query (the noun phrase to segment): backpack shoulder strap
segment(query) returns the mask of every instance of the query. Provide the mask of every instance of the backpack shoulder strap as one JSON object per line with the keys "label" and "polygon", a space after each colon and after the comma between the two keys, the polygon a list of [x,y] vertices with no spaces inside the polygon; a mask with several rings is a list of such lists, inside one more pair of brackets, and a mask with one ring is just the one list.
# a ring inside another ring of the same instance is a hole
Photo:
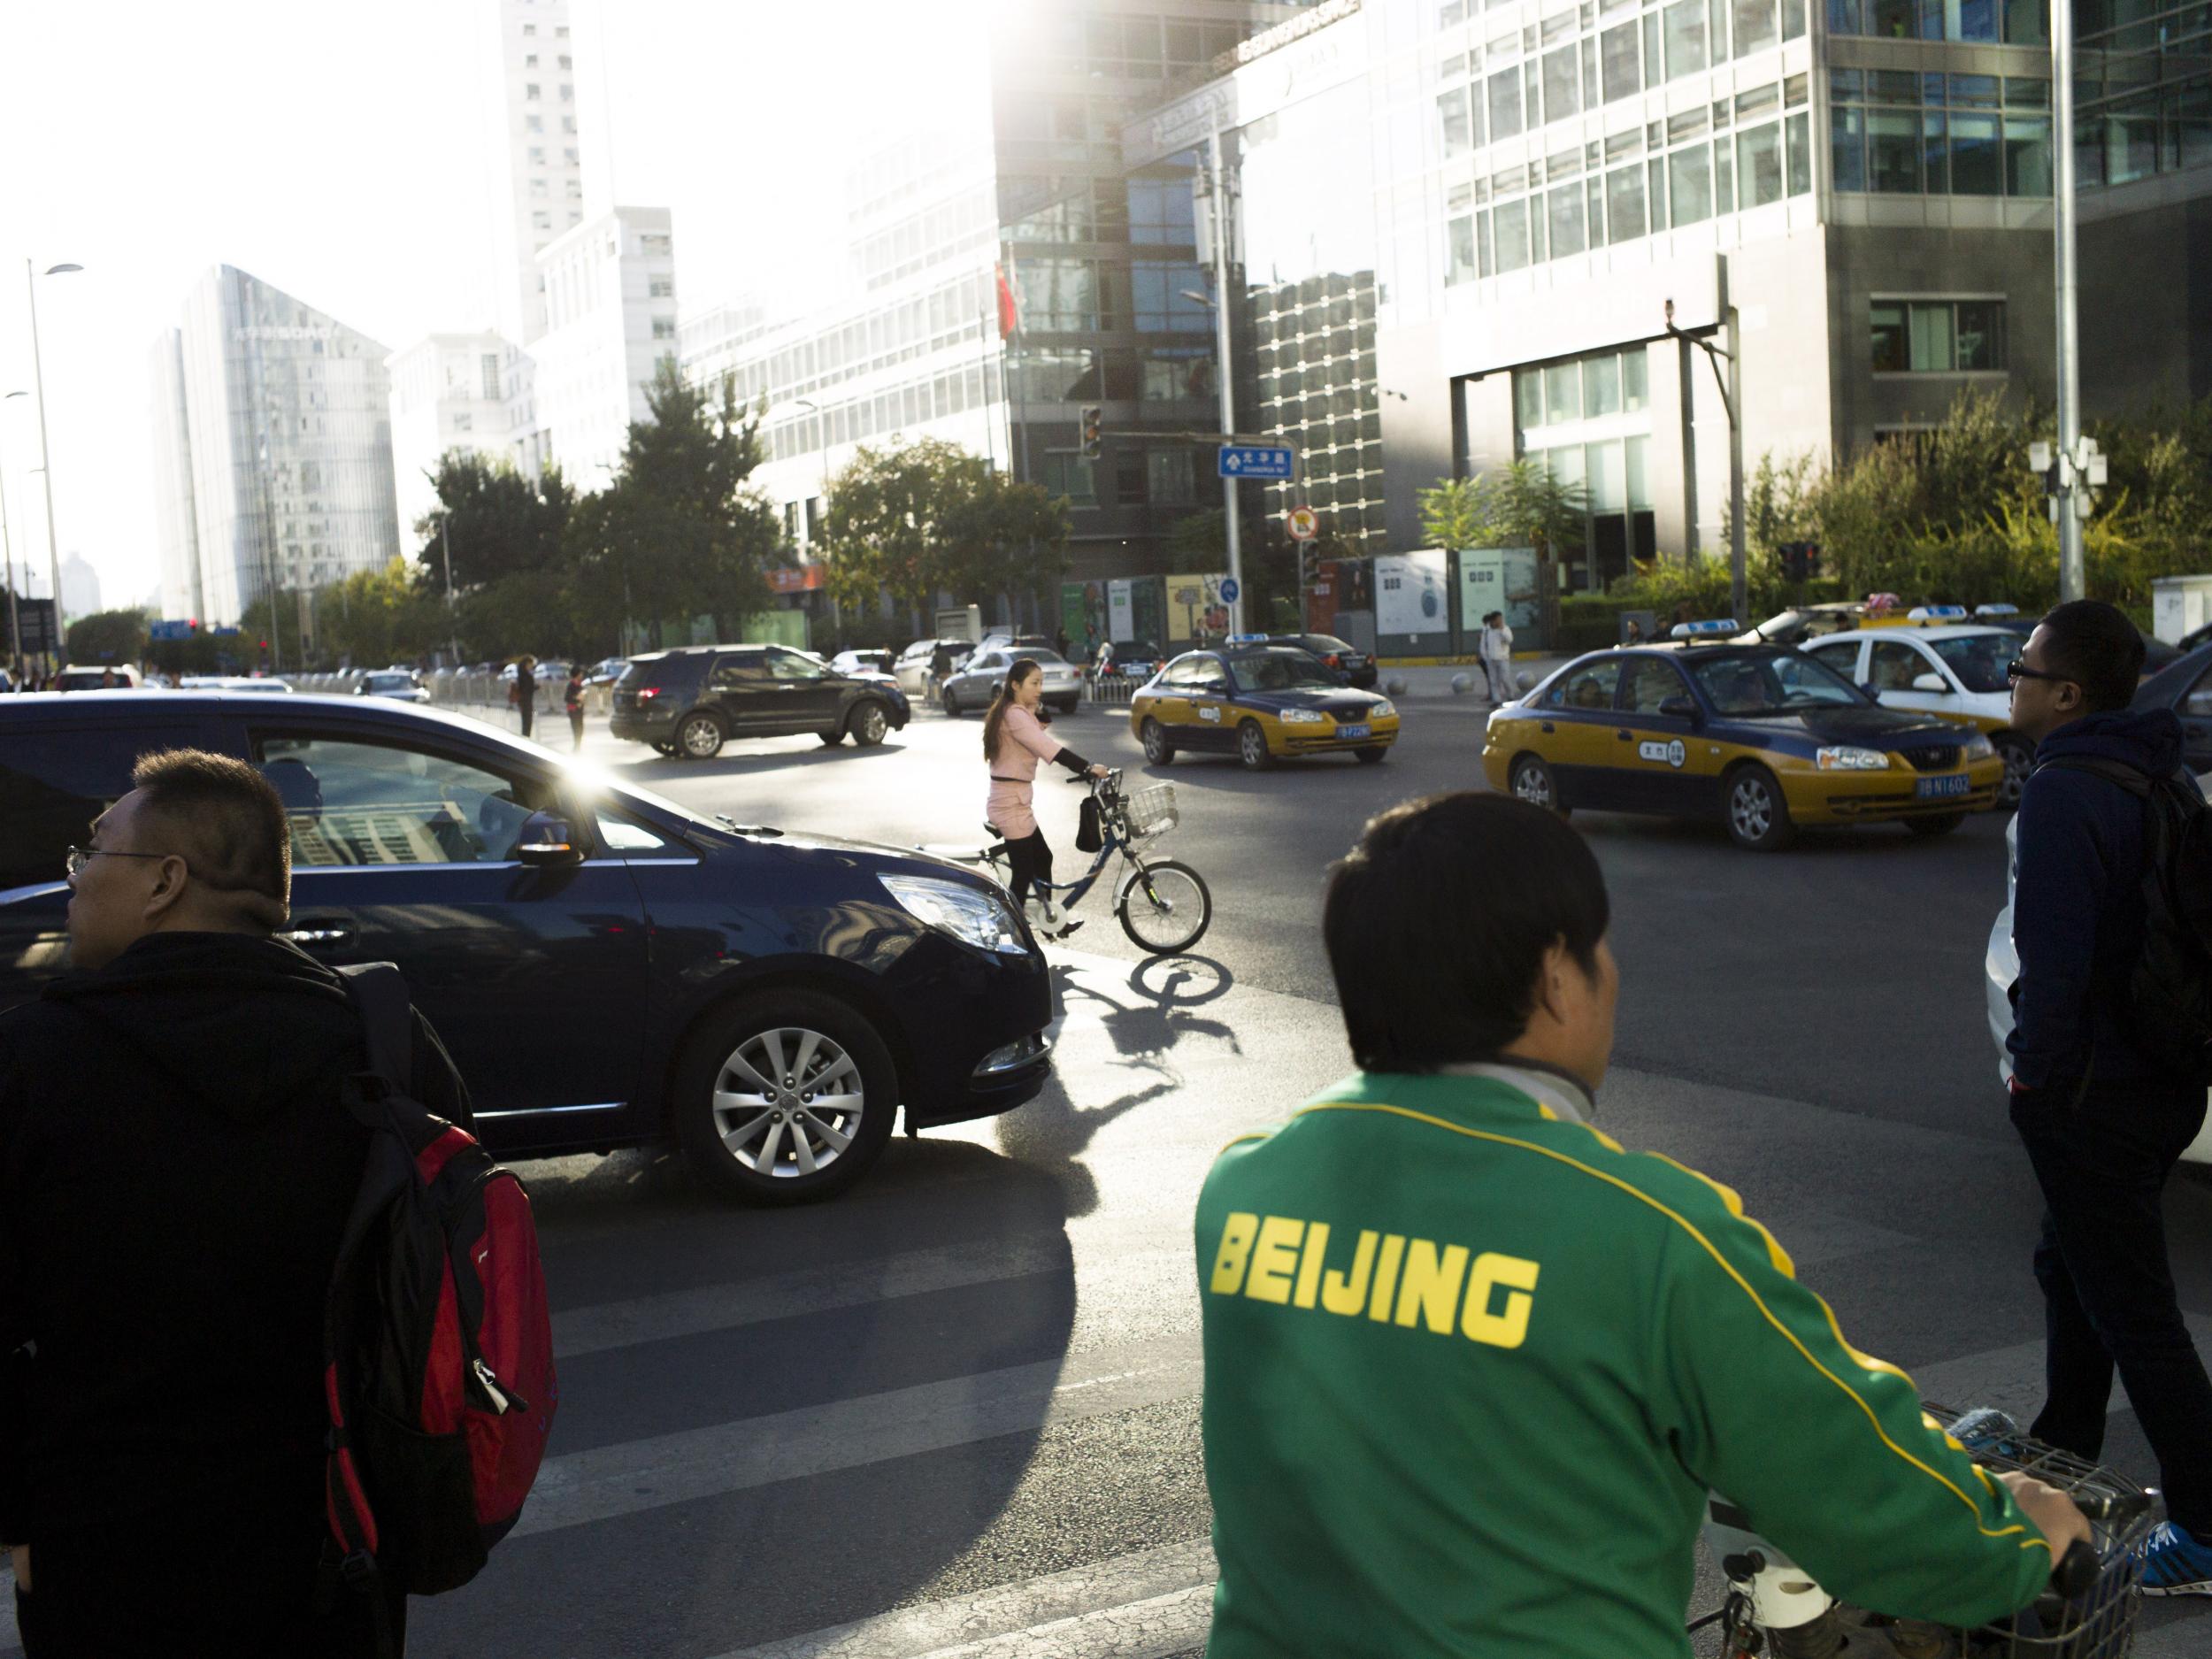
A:
{"label": "backpack shoulder strap", "polygon": [[2117,786],[2135,796],[2147,799],[2154,793],[2154,780],[2141,770],[2121,762],[2098,757],[2070,756],[2055,757],[2038,763],[2032,771],[2060,770],[2075,771],[2101,778]]}
{"label": "backpack shoulder strap", "polygon": [[337,970],[360,1013],[365,1028],[372,1071],[385,1080],[396,1094],[411,1092],[412,1073],[412,1026],[411,997],[404,978],[396,964],[388,961],[347,965]]}

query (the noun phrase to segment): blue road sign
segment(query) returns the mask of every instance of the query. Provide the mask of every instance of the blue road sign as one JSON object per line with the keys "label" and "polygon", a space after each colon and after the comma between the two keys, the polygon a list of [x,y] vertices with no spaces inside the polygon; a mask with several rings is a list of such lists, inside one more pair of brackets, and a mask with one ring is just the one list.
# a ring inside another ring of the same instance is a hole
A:
{"label": "blue road sign", "polygon": [[1225,578],[1219,583],[1219,591],[1222,602],[1233,604],[1238,600],[1240,592],[1240,584],[1233,578]]}
{"label": "blue road sign", "polygon": [[155,641],[185,641],[193,637],[193,626],[188,620],[160,620],[150,624],[150,639]]}
{"label": "blue road sign", "polygon": [[1288,480],[1293,475],[1293,450],[1286,447],[1246,446],[1221,446],[1217,457],[1217,472],[1224,478],[1250,477]]}

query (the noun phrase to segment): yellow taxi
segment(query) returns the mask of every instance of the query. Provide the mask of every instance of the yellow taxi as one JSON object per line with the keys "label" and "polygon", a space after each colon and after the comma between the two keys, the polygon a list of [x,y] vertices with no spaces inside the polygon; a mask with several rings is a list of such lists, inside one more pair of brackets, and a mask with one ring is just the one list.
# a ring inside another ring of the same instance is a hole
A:
{"label": "yellow taxi", "polygon": [[1399,734],[1400,717],[1388,698],[1342,684],[1340,676],[1307,650],[1258,640],[1176,657],[1135,695],[1131,707],[1130,726],[1151,765],[1165,765],[1180,751],[1233,754],[1248,770],[1263,770],[1280,759],[1320,753],[1352,753],[1361,763],[1379,763]]}
{"label": "yellow taxi", "polygon": [[2005,767],[1987,737],[1929,715],[1885,709],[1854,682],[1797,649],[1735,643],[1733,623],[1686,625],[1687,640],[1597,653],[1567,664],[1520,700],[1491,712],[1482,763],[1491,787],[1563,812],[1579,807],[1721,820],[1740,847],[1769,851],[1789,844],[1799,827],[1900,820],[1916,835],[1940,835],[1997,804]]}

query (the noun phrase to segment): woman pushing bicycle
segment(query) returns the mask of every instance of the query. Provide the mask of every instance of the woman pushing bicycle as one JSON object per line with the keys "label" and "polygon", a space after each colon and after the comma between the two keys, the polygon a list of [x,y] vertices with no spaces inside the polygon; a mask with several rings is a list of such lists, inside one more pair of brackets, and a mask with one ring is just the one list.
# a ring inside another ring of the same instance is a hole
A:
{"label": "woman pushing bicycle", "polygon": [[[1109,768],[1087,761],[1052,736],[1037,716],[1043,687],[1041,669],[1036,660],[1022,657],[1011,663],[1005,680],[996,687],[983,728],[983,750],[991,779],[985,818],[1007,841],[1011,862],[1011,894],[1018,906],[1025,904],[1033,881],[1050,881],[1053,854],[1033,815],[1033,783],[1040,762],[1056,762],[1078,777],[1106,778]],[[1038,895],[1048,936],[1063,939],[1082,925],[1079,920],[1064,924],[1048,891],[1041,887]]]}

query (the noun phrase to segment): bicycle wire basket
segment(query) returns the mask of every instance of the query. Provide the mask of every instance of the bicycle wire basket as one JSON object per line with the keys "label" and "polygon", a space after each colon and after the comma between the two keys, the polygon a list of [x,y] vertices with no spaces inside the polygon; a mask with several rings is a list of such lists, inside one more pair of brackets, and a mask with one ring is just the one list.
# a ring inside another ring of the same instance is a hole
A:
{"label": "bicycle wire basket", "polygon": [[1162,834],[1176,827],[1180,820],[1173,784],[1160,784],[1125,796],[1125,807],[1132,837],[1141,838]]}
{"label": "bicycle wire basket", "polygon": [[[1881,1630],[1900,1659],[2122,1659],[2131,1651],[2140,1601],[2141,1548],[2153,1524],[2151,1495],[2110,1470],[2032,1439],[1998,1413],[1978,1423],[1966,1423],[1962,1442],[1977,1463],[1990,1471],[2018,1471],[2070,1494],[2087,1516],[2099,1571],[2089,1589],[2068,1601],[2053,1590],[2012,1616],[1971,1631],[1899,1620]],[[1962,1425],[1962,1413],[1930,1402],[1924,1409],[1947,1433]]]}

